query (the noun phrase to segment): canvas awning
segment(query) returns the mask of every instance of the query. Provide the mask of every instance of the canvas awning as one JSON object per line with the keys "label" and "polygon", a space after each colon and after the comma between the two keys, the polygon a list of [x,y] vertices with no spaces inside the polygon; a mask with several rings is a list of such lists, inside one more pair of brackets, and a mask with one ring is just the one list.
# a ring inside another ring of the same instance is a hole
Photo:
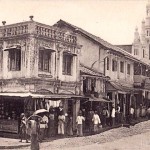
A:
{"label": "canvas awning", "polygon": [[122,84],[116,82],[110,81],[106,83],[106,90],[107,92],[116,91],[124,93],[130,93],[135,90],[134,89],[133,87],[128,87]]}
{"label": "canvas awning", "polygon": [[94,102],[98,102],[111,103],[113,101],[109,100],[108,100],[101,96],[97,98],[98,97],[94,97],[92,94],[91,96],[86,98],[90,99],[88,101]]}
{"label": "canvas awning", "polygon": [[0,93],[0,96],[15,97],[25,97],[40,98],[45,98],[49,99],[47,98],[54,99],[61,99],[62,98],[64,99],[67,98],[65,99],[69,98],[82,97],[78,95],[71,95],[67,94],[69,95],[65,94],[44,94],[30,93],[31,92],[27,93],[9,93],[5,92],[7,93]]}

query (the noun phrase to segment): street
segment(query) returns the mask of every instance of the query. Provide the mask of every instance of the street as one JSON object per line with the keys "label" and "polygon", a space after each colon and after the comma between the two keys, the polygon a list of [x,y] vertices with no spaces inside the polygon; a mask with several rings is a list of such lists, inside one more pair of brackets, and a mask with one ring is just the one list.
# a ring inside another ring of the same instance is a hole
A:
{"label": "street", "polygon": [[[104,132],[100,134],[90,136],[82,137],[78,137],[66,138],[54,140],[49,140],[45,141],[40,144],[40,149],[43,150],[50,150],[48,149],[57,150],[88,150],[95,149],[106,150],[104,149],[111,150],[149,150],[150,148],[150,121],[146,121],[136,124],[135,126],[131,126],[130,128],[123,127],[117,128]],[[29,144],[23,143],[27,145],[24,145],[24,146],[17,149],[16,147],[13,149],[18,150],[20,149],[25,150],[29,150],[30,148]],[[10,143],[12,139],[8,140],[7,141],[7,145],[8,145],[12,144]],[[13,139],[16,145],[21,143]]]}

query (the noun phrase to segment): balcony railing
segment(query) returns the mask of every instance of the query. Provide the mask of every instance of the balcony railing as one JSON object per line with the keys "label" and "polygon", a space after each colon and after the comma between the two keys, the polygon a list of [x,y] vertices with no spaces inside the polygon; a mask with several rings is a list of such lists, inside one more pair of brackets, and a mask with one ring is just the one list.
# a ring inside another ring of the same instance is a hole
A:
{"label": "balcony railing", "polygon": [[18,23],[10,25],[6,25],[2,27],[1,26],[0,33],[0,38],[3,38],[16,36],[28,34],[34,34],[39,36],[44,37],[61,41],[73,44],[77,44],[76,43],[77,40],[75,35],[67,34],[61,31],[61,30],[51,26],[39,23],[32,21],[33,22],[30,21],[26,22]]}

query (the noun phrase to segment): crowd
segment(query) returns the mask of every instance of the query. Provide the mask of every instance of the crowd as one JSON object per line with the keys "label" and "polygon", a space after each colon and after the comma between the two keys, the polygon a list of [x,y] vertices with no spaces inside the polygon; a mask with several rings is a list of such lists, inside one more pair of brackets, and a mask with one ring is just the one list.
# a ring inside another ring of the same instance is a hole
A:
{"label": "crowd", "polygon": [[[39,145],[38,142],[40,142],[45,138],[56,136],[56,135],[62,137],[65,135],[72,136],[74,135],[79,136],[83,136],[84,132],[88,132],[90,134],[97,133],[102,129],[100,128],[104,128],[108,126],[114,126],[117,124],[122,123],[123,114],[121,113],[119,104],[116,108],[113,104],[110,110],[108,107],[104,106],[101,111],[102,112],[98,112],[97,110],[94,111],[92,110],[85,112],[85,110],[80,110],[76,119],[76,130],[73,130],[73,118],[72,113],[68,112],[67,114],[64,113],[63,108],[60,107],[56,109],[52,108],[49,111],[49,113],[46,113],[40,116],[33,116],[29,119],[30,118],[27,119],[26,115],[22,113],[20,119],[20,143],[24,139],[28,142],[30,138],[31,144],[31,149],[35,149],[38,150]],[[129,123],[134,119],[134,115],[135,111],[133,107],[131,106],[128,118]],[[150,120],[150,106],[147,110],[147,115]]]}

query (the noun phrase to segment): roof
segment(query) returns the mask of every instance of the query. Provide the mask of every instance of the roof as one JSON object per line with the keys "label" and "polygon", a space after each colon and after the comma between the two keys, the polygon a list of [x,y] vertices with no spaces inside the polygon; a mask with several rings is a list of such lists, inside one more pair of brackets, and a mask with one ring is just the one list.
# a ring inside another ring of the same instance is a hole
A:
{"label": "roof", "polygon": [[123,49],[129,53],[132,53],[132,45],[115,45],[118,47]]}
{"label": "roof", "polygon": [[109,91],[117,91],[129,93],[135,90],[134,89],[133,87],[128,87],[118,82],[110,81],[108,82],[107,82],[106,86],[106,90]]}
{"label": "roof", "polygon": [[84,30],[83,29],[69,23],[60,19],[55,25],[54,23],[54,26],[58,26],[58,27],[62,25],[65,25],[73,29],[77,32],[81,32],[80,33],[85,35],[101,45],[109,50],[114,51],[120,54],[121,54],[127,58],[135,61],[139,61],[139,60],[123,49],[111,44],[108,42],[99,37],[92,34]]}
{"label": "roof", "polygon": [[80,64],[80,71],[81,75],[88,75],[100,77],[104,77],[104,74],[95,70],[88,67],[82,64]]}

